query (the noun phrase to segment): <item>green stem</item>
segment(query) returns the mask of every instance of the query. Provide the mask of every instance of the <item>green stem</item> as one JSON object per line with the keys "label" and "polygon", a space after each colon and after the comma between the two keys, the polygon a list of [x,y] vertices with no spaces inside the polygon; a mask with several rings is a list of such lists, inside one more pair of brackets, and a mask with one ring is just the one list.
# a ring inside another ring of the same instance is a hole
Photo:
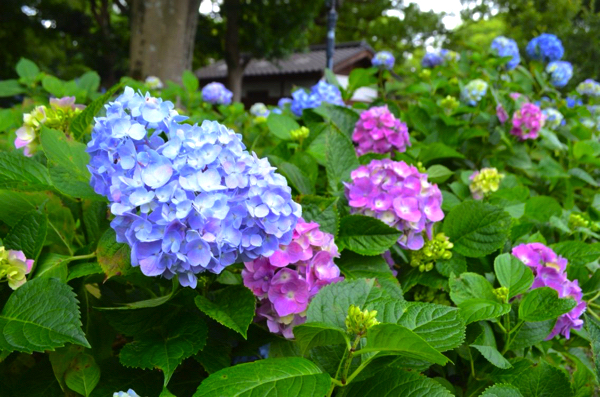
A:
{"label": "green stem", "polygon": [[[515,338],[516,337],[516,333],[524,323],[523,321],[520,321],[511,331],[508,335],[507,333],[507,338],[506,343],[503,349],[502,354],[503,355],[507,352]],[[512,338],[512,341],[511,338],[511,334],[515,332],[515,337]]]}
{"label": "green stem", "polygon": [[600,316],[597,315],[599,314],[596,314],[593,310],[589,310],[587,313],[591,314],[591,315],[599,321],[600,321]]}
{"label": "green stem", "polygon": [[587,301],[587,302],[591,304],[594,301],[600,297],[600,292],[597,293],[597,294],[592,297],[592,298]]}
{"label": "green stem", "polygon": [[356,348],[360,342],[362,335],[358,334],[360,335],[357,335],[355,341],[354,341],[350,350],[342,371],[341,383],[344,385],[348,384],[347,383],[348,372],[352,362]]}
{"label": "green stem", "polygon": [[474,365],[474,361],[471,352],[471,348],[468,348],[469,356],[470,360],[471,372],[474,379],[477,379],[476,376]]}
{"label": "green stem", "polygon": [[351,383],[354,378],[371,362],[371,360],[375,358],[376,356],[377,355],[373,355],[362,363],[348,378],[347,380],[347,384]]}
{"label": "green stem", "polygon": [[91,253],[86,255],[71,256],[70,260],[74,261],[75,260],[89,259],[92,258],[96,257],[96,253],[94,252]]}

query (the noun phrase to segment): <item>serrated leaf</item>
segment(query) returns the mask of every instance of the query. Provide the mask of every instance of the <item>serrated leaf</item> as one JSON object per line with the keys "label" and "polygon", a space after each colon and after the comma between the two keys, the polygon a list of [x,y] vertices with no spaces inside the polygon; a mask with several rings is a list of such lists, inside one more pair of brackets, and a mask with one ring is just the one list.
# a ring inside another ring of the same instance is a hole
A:
{"label": "serrated leaf", "polygon": [[67,282],[68,269],[67,266],[72,257],[68,256],[51,253],[42,256],[39,260],[39,262],[36,266],[35,277],[52,277],[58,279],[63,282]]}
{"label": "serrated leaf", "polygon": [[568,377],[564,372],[550,365],[543,361],[536,366],[532,367],[529,371],[523,372],[520,376],[515,378],[512,384],[517,387],[524,396],[531,397],[572,397],[573,394]]}
{"label": "serrated leaf", "polygon": [[564,241],[551,245],[551,248],[559,255],[565,258],[569,261],[569,265],[578,267],[587,265],[588,263],[592,263],[600,259],[600,243],[596,243],[588,244],[581,241]]}
{"label": "serrated leaf", "polygon": [[387,262],[383,257],[378,255],[374,256],[364,256],[347,250],[340,258],[335,261],[341,271],[347,279],[370,278],[376,278],[380,280],[385,279],[396,280]]}
{"label": "serrated leaf", "polygon": [[525,209],[525,213],[528,217],[532,218],[541,223],[548,222],[552,216],[558,216],[562,213],[562,209],[560,205],[554,198],[546,196],[536,196],[529,199],[526,203]]}
{"label": "serrated leaf", "polygon": [[365,347],[356,352],[356,354],[362,354],[372,352],[381,352],[385,354],[398,354],[419,360],[423,360],[438,364],[443,366],[448,362],[447,358],[431,346],[421,337],[407,328],[396,324],[378,324],[368,329],[367,334],[367,343]]}
{"label": "serrated leaf", "polygon": [[344,188],[342,182],[350,182],[350,173],[360,166],[354,146],[349,138],[333,127],[325,130],[322,134],[326,134],[326,145],[325,149],[326,159],[326,170],[329,189],[333,193],[342,192]]}
{"label": "serrated leaf", "polygon": [[115,92],[121,88],[121,84],[120,83],[110,88],[110,89],[104,94],[95,100],[90,104],[79,114],[72,120],[69,126],[70,132],[77,138],[83,137],[88,131],[96,115],[110,99],[115,93]]}
{"label": "serrated leaf", "polygon": [[337,198],[327,198],[311,195],[302,196],[301,202],[303,219],[307,222],[313,221],[319,224],[320,230],[336,236],[338,232],[338,226],[339,218],[337,208],[336,209]]}
{"label": "serrated leaf", "polygon": [[596,380],[600,383],[600,324],[594,319],[590,315],[585,315],[585,328],[590,336],[591,342],[591,348],[595,365],[595,370]]}
{"label": "serrated leaf", "polygon": [[440,142],[436,142],[423,147],[419,155],[419,159],[425,164],[427,164],[435,160],[450,158],[456,158],[461,159],[465,156],[459,152]]}
{"label": "serrated leaf", "polygon": [[116,240],[116,234],[114,230],[109,228],[106,231],[99,240],[97,250],[96,248],[97,260],[101,267],[107,278],[117,275],[125,275],[131,267],[131,250],[127,244],[119,243]]}
{"label": "serrated leaf", "polygon": [[69,369],[65,373],[64,377],[66,385],[72,390],[87,397],[90,395],[100,380],[100,368],[96,363],[93,356],[86,354],[79,354],[74,359]]}
{"label": "serrated leaf", "polygon": [[435,267],[438,272],[443,276],[448,277],[453,273],[458,276],[467,271],[467,266],[465,258],[461,255],[455,252],[450,259],[444,260],[440,260],[436,261]]}
{"label": "serrated leaf", "polygon": [[306,356],[307,352],[314,347],[341,344],[345,344],[348,350],[351,347],[349,338],[345,330],[337,327],[331,326],[327,324],[314,322],[311,322],[295,326],[293,330],[294,336],[300,349],[300,353],[302,356]]}
{"label": "serrated leaf", "polygon": [[300,125],[291,117],[271,112],[267,118],[267,126],[272,134],[279,138],[283,140],[291,140],[291,131],[299,129]]}
{"label": "serrated leaf", "polygon": [[489,346],[485,346],[473,344],[469,346],[474,348],[480,352],[485,359],[495,366],[502,369],[507,369],[512,367],[511,363],[507,360],[503,356],[496,348]]}
{"label": "serrated leaf", "polygon": [[164,386],[166,386],[176,368],[184,359],[192,356],[202,349],[206,343],[207,331],[206,325],[198,316],[187,315],[170,324],[160,331],[152,330],[135,338],[133,342],[126,344],[120,352],[120,362],[125,366],[145,369],[160,368],[164,374]]}
{"label": "serrated leaf", "polygon": [[98,89],[100,85],[100,77],[97,72],[93,71],[88,71],[79,77],[76,81],[77,86],[82,90],[86,91],[87,95],[85,96],[95,93]]}
{"label": "serrated leaf", "polygon": [[521,320],[533,322],[549,320],[554,319],[561,315],[566,313],[573,309],[576,305],[576,300],[569,298],[559,298],[557,291],[549,287],[541,287],[530,291],[521,302],[519,309],[519,317]]}
{"label": "serrated leaf", "polygon": [[545,340],[552,330],[556,321],[552,319],[550,320],[535,322],[525,322],[517,332],[514,338],[511,342],[510,348],[514,350],[526,348],[537,344]]}
{"label": "serrated leaf", "polygon": [[469,257],[479,257],[487,255],[493,252],[502,246],[508,238],[510,233],[511,221],[511,216],[501,208],[476,201],[466,201],[455,207],[446,217],[444,224],[444,231],[454,245],[454,250],[463,255]]}
{"label": "serrated leaf", "polygon": [[466,324],[484,320],[488,320],[496,318],[508,313],[511,311],[511,305],[486,299],[472,299],[463,301],[457,306],[461,309],[461,314],[465,320]]}
{"label": "serrated leaf", "polygon": [[0,189],[9,189],[21,191],[28,191],[49,190],[53,189],[49,173],[46,167],[34,160],[16,151],[11,152],[0,152]]}
{"label": "serrated leaf", "polygon": [[486,389],[482,395],[481,393],[481,397],[523,397],[518,388],[514,386],[507,384],[496,384]]}
{"label": "serrated leaf", "polygon": [[361,215],[350,215],[343,218],[340,223],[340,228],[336,242],[341,251],[343,249],[348,249],[362,255],[378,255],[383,253],[396,243],[401,234],[398,230],[389,226],[377,219]]}
{"label": "serrated leaf", "polygon": [[437,164],[432,166],[427,169],[427,178],[429,182],[434,183],[443,183],[453,175],[453,172],[446,167],[442,165]]}
{"label": "serrated leaf", "polygon": [[351,138],[355,125],[359,118],[359,114],[353,109],[347,107],[329,104],[330,103],[323,102],[321,106],[312,110],[316,113],[322,116],[326,120],[334,124],[344,136]]}
{"label": "serrated leaf", "polygon": [[360,382],[353,382],[348,386],[344,397],[389,397],[393,396],[420,397],[451,397],[453,396],[449,391],[436,381],[416,372],[410,372],[396,368],[387,368],[383,370],[375,373],[373,377]]}
{"label": "serrated leaf", "polygon": [[8,235],[4,238],[4,245],[7,249],[23,251],[27,259],[32,259],[36,260],[42,249],[46,238],[48,226],[48,220],[45,214],[36,210],[32,210],[24,215],[10,231]]}
{"label": "serrated leaf", "polygon": [[450,292],[450,297],[455,304],[460,305],[462,302],[474,299],[481,299],[496,300],[492,285],[482,276],[478,274],[469,272],[465,272],[458,277],[450,278],[449,282]]}
{"label": "serrated leaf", "polygon": [[212,301],[200,295],[195,298],[195,302],[197,307],[211,318],[223,325],[239,333],[245,338],[247,338],[247,330],[254,317],[256,300],[252,291],[244,286],[231,286],[218,291],[213,294],[214,299]]}
{"label": "serrated leaf", "polygon": [[300,193],[304,195],[310,195],[315,193],[315,188],[314,184],[310,179],[299,167],[294,164],[288,162],[284,162],[278,165],[278,169],[289,181],[292,186]]}
{"label": "serrated leaf", "polygon": [[68,274],[67,281],[94,274],[98,274],[102,273],[102,269],[97,262],[87,262],[85,263],[81,263],[74,265],[68,269]]}
{"label": "serrated leaf", "polygon": [[72,343],[86,347],[90,347],[81,328],[80,314],[76,297],[69,286],[53,278],[37,278],[27,282],[11,294],[0,315],[0,350],[25,352],[23,353],[41,352],[61,347],[68,343]]}
{"label": "serrated leaf", "polygon": [[324,373],[313,363],[305,359],[296,357],[289,358],[267,359],[223,369],[211,375],[201,383],[193,397],[235,397],[261,395],[265,396],[274,395],[281,397],[314,396],[325,396],[330,386],[330,376]]}
{"label": "serrated leaf", "polygon": [[532,284],[534,279],[533,273],[530,268],[525,265],[517,258],[511,254],[505,253],[495,258],[494,263],[494,269],[499,282],[502,287],[508,288],[509,292],[508,298],[510,298],[528,291]]}

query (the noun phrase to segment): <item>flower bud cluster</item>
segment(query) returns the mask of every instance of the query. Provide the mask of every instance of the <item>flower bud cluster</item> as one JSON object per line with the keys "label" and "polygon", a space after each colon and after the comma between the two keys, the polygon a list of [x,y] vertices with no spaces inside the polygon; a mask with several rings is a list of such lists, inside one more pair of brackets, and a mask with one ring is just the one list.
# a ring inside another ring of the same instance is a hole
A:
{"label": "flower bud cluster", "polygon": [[420,285],[414,286],[413,300],[419,302],[426,302],[438,304],[448,306],[453,306],[449,299],[448,293],[438,289]]}
{"label": "flower bud cluster", "polygon": [[449,95],[442,99],[440,100],[439,104],[447,115],[451,114],[460,106],[460,102],[453,96]]}
{"label": "flower bud cluster", "polygon": [[424,272],[432,270],[437,260],[447,260],[451,258],[452,254],[451,250],[453,246],[448,237],[443,233],[439,233],[432,239],[426,241],[423,247],[419,250],[411,252],[410,265],[419,269],[420,272]]}
{"label": "flower bud cluster", "polygon": [[290,133],[292,140],[301,141],[302,141],[308,137],[310,133],[310,131],[307,127],[303,126],[298,129],[294,130],[293,129]]}
{"label": "flower bud cluster", "polygon": [[7,280],[10,288],[15,290],[26,282],[26,275],[31,272],[34,260],[26,258],[24,253],[21,251],[7,250],[3,247],[0,247],[0,281]]}
{"label": "flower bud cluster", "polygon": [[368,329],[380,323],[376,318],[378,312],[375,310],[367,310],[361,311],[360,307],[351,304],[348,310],[348,314],[345,321],[347,332],[354,335],[365,335]]}
{"label": "flower bud cluster", "polygon": [[480,200],[491,193],[495,192],[499,189],[499,185],[501,181],[506,175],[499,173],[496,168],[482,168],[482,169],[473,173],[469,178],[471,182],[469,188],[471,192],[472,196],[475,200]]}

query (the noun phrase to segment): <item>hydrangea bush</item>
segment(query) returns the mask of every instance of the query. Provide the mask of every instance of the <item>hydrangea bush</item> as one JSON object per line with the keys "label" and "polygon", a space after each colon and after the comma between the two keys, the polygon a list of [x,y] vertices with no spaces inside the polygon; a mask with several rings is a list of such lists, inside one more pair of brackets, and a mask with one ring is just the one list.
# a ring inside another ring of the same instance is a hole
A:
{"label": "hydrangea bush", "polygon": [[[279,100],[245,109],[222,84],[201,86],[191,71],[183,74],[180,85],[150,77],[142,82],[126,78],[118,85],[102,91],[94,71],[66,83],[40,71],[32,61],[20,60],[15,79],[0,82],[0,95],[7,106],[0,114],[0,397],[59,396],[367,396],[437,396],[586,397],[598,394],[600,319],[600,202],[599,185],[600,85],[595,80],[573,81],[567,48],[551,32],[540,35],[522,49],[510,38],[498,37],[481,52],[440,49],[414,61],[414,69],[403,67],[403,54],[380,52],[369,67],[352,71],[344,88],[330,71],[308,88],[300,87]],[[355,102],[354,93],[366,86],[379,95],[370,102]]]}

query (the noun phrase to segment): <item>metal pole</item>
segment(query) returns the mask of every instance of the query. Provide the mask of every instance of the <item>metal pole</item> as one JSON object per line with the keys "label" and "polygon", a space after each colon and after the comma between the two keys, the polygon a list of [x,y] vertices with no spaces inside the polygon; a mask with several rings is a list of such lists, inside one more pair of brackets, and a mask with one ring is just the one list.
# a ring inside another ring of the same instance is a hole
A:
{"label": "metal pole", "polygon": [[333,59],[335,48],[335,27],[338,15],[335,9],[335,0],[331,0],[331,8],[328,14],[327,23],[327,29],[328,27],[327,36],[326,59],[326,67],[331,70],[333,70]]}

